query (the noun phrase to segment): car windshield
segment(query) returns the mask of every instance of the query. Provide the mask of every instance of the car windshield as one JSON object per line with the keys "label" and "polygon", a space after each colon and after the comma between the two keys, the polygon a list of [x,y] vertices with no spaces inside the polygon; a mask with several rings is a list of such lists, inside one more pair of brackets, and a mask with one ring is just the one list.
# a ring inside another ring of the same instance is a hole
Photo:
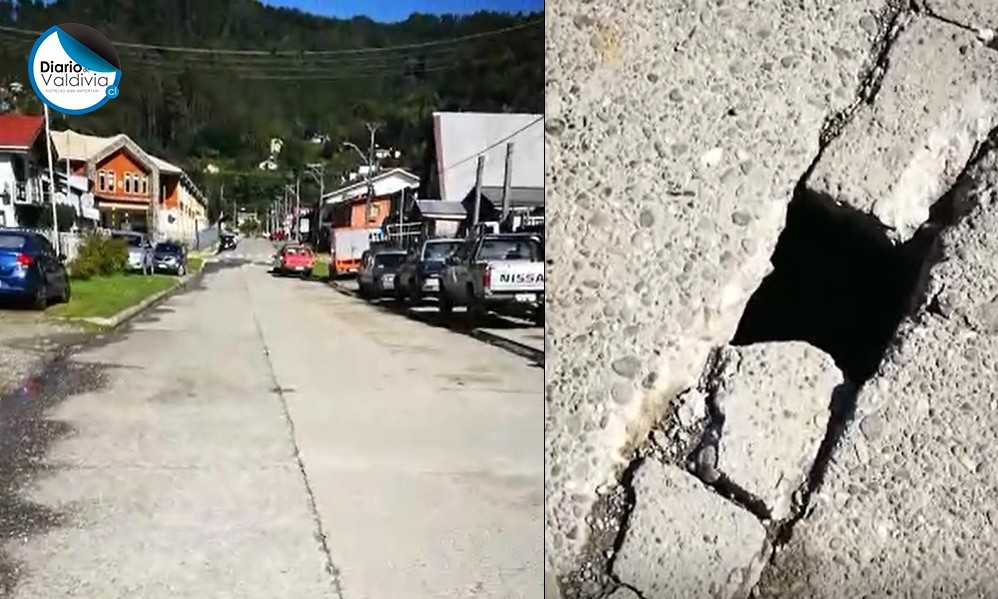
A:
{"label": "car windshield", "polygon": [[0,234],[0,249],[11,250],[20,250],[25,246],[26,242],[25,237],[20,235]]}
{"label": "car windshield", "polygon": [[178,254],[182,253],[181,247],[175,244],[161,243],[156,246],[155,250],[157,253],[168,254]]}
{"label": "car windshield", "polygon": [[310,251],[306,248],[300,247],[287,247],[285,250],[285,254],[289,256],[306,256],[310,255]]}
{"label": "car windshield", "polygon": [[142,240],[140,236],[132,235],[113,235],[113,238],[122,240],[126,242],[128,246],[133,247],[142,247]]}
{"label": "car windshield", "polygon": [[406,257],[405,254],[397,254],[394,253],[390,254],[379,254],[375,256],[375,264],[385,268],[397,268],[403,263]]}
{"label": "car windshield", "polygon": [[496,239],[486,239],[483,243],[477,258],[484,261],[493,260],[523,260],[538,261],[542,259],[543,253],[536,240],[528,238],[517,239],[511,238],[500,238]]}
{"label": "car windshield", "polygon": [[461,247],[461,242],[440,242],[427,244],[424,251],[423,259],[426,261],[443,261]]}

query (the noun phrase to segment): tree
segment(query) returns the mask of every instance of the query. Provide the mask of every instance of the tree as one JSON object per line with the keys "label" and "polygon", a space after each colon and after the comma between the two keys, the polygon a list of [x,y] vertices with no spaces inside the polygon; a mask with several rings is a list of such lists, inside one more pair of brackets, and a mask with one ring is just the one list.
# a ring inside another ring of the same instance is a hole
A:
{"label": "tree", "polygon": [[[326,56],[294,54],[304,50],[348,50],[363,47],[434,43],[539,21],[543,14],[513,15],[483,12],[468,16],[414,15],[401,23],[383,24],[364,18],[337,20],[270,6],[251,0],[155,0],[67,0],[24,2],[0,1],[0,22],[26,29],[46,29],[54,22],[91,22],[115,41],[158,45],[272,50],[293,53],[259,56],[183,53],[118,47],[123,69],[120,96],[92,114],[69,117],[60,125],[99,135],[126,133],[149,150],[188,167],[188,160],[211,157],[231,170],[250,170],[266,158],[268,140],[275,136],[286,140],[284,166],[292,169],[317,159],[349,164],[347,158],[339,158],[342,140],[366,145],[365,120],[382,122],[379,143],[401,150],[408,167],[416,169],[426,144],[426,124],[434,110],[448,109],[541,113],[544,105],[544,44],[542,23],[496,35],[422,49]],[[25,81],[23,43],[0,44],[0,81]],[[311,157],[301,138],[310,130],[330,136],[331,143]]]}

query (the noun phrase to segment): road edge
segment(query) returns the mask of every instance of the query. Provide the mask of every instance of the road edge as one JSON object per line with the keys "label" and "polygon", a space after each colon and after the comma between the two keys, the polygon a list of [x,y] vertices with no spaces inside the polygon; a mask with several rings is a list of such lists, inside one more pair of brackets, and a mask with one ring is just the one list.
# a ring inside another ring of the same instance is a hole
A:
{"label": "road edge", "polygon": [[203,267],[198,271],[178,280],[173,286],[150,296],[130,307],[125,309],[110,317],[94,317],[67,319],[73,321],[79,321],[113,330],[118,328],[138,316],[142,313],[190,286],[200,281],[204,273]]}
{"label": "road edge", "polygon": [[545,358],[545,352],[537,349],[528,345],[490,332],[482,329],[472,329],[470,333],[472,337],[520,356],[532,360],[536,362],[543,363]]}

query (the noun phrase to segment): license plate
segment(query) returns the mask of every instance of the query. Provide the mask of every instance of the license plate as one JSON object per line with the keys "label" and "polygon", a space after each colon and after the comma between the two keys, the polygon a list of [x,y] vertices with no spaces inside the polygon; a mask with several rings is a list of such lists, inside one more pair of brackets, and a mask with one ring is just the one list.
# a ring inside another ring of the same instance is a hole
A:
{"label": "license plate", "polygon": [[423,288],[426,290],[430,290],[434,291],[439,290],[439,279],[430,279],[424,282]]}
{"label": "license plate", "polygon": [[521,303],[528,303],[536,301],[536,294],[530,293],[524,293],[520,294],[515,294],[515,301]]}
{"label": "license plate", "polygon": [[382,284],[387,288],[393,288],[394,286],[394,277],[392,276],[384,276],[382,279]]}
{"label": "license plate", "polygon": [[297,266],[293,268],[297,271],[301,271],[304,270],[304,267],[300,266]]}

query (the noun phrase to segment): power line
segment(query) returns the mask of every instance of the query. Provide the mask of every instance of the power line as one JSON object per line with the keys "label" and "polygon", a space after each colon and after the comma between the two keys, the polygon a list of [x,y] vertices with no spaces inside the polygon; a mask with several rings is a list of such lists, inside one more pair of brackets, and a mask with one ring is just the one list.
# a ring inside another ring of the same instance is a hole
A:
{"label": "power line", "polygon": [[[126,49],[118,55],[126,65],[131,61],[143,61],[161,64],[195,64],[199,67],[211,66],[226,67],[234,66],[273,67],[282,67],[293,65],[321,67],[335,65],[359,65],[393,63],[407,58],[421,60],[467,52],[467,49],[455,45],[430,48],[420,52],[394,50],[378,54],[367,54],[359,56],[293,56],[289,55],[277,56],[212,56],[208,58],[210,64],[205,64],[205,57],[200,55],[190,56],[177,55],[164,56],[143,50]],[[34,43],[34,39],[12,37],[10,33],[0,28],[0,44],[25,46]],[[528,35],[535,31],[528,31]],[[544,33],[539,30],[535,33]]]}
{"label": "power line", "polygon": [[[198,47],[168,46],[126,42],[115,42],[115,47],[182,53],[245,56],[337,56],[373,54],[404,50],[452,45],[472,40],[492,37],[527,28],[543,23],[543,19],[535,19],[518,25],[438,41],[402,44],[392,46],[374,47],[334,50],[307,50],[303,51],[287,50],[255,50],[221,49]],[[42,31],[31,30],[7,26],[0,26],[0,31],[35,36],[42,35]]]}
{"label": "power line", "polygon": [[544,117],[541,116],[510,134],[488,146],[482,150],[475,153],[467,157],[441,169],[441,173],[448,171],[481,155],[486,153],[490,150],[510,140],[524,131],[542,121]]}

